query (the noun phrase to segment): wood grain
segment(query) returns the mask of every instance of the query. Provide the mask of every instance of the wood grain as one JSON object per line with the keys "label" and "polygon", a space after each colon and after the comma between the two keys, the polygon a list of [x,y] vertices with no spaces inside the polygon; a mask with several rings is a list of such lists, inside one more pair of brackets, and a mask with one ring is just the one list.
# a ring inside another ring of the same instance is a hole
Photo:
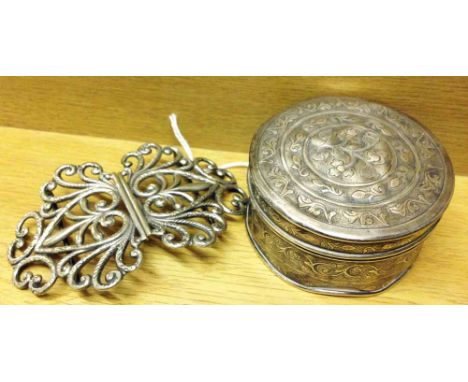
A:
{"label": "wood grain", "polygon": [[[247,152],[254,131],[265,121],[275,114],[297,102],[316,96],[336,95],[361,97],[382,103],[408,114],[422,123],[435,133],[446,147],[453,161],[456,173],[460,175],[468,175],[468,156],[465,152],[468,145],[468,77],[227,77],[0,77],[0,125],[13,127],[105,137],[113,137],[141,142],[157,136],[160,141],[167,141],[171,139],[167,126],[167,117],[172,111],[177,113],[192,146],[228,151]],[[226,139],[219,139],[220,132],[225,135]]]}
{"label": "wood grain", "polygon": [[[205,249],[168,251],[153,243],[144,244],[144,262],[140,269],[128,275],[116,289],[102,294],[92,290],[81,292],[72,290],[59,279],[49,295],[39,298],[29,292],[16,289],[11,283],[11,268],[4,255],[0,257],[0,304],[229,304],[468,304],[468,226],[466,217],[468,212],[468,177],[457,176],[455,194],[451,204],[439,225],[427,241],[413,269],[398,283],[386,292],[376,296],[361,298],[328,297],[312,294],[298,289],[282,281],[267,268],[251,246],[241,220],[230,220],[228,231],[214,247]],[[38,208],[40,204],[38,193],[39,187],[50,178],[53,171],[62,163],[80,163],[91,160],[100,162],[108,172],[118,170],[121,154],[135,149],[142,143],[127,140],[90,137],[3,127],[1,131],[1,143],[0,172],[1,176],[0,203],[2,210],[2,224],[0,228],[0,250],[5,254],[7,246],[14,238],[14,229],[17,222],[24,213]],[[247,154],[218,150],[196,149],[195,154],[207,156],[220,163],[247,159]],[[244,170],[235,170],[242,184],[245,184]],[[148,132],[147,139],[158,139],[157,133]],[[168,139],[162,143],[175,144],[174,139]]]}

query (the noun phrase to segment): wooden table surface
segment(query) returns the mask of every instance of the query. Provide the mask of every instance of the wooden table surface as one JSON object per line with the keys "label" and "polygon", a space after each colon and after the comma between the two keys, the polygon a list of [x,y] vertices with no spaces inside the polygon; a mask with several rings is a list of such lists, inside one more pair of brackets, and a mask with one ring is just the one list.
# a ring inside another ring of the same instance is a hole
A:
{"label": "wooden table surface", "polygon": [[[100,293],[93,290],[83,291],[72,290],[59,279],[48,295],[38,298],[30,292],[16,289],[11,283],[11,268],[5,256],[0,257],[0,304],[11,304],[203,304],[208,303],[231,304],[468,304],[468,228],[466,216],[468,212],[468,177],[457,175],[455,193],[451,204],[439,225],[427,241],[413,269],[398,283],[387,291],[379,295],[361,298],[330,297],[312,294],[298,289],[282,281],[269,270],[249,243],[242,219],[230,221],[228,230],[214,247],[193,251],[187,249],[167,251],[153,244],[144,244],[144,261],[141,268],[126,276],[122,283],[112,291]],[[59,165],[66,163],[81,163],[87,161],[99,161],[108,172],[118,170],[122,154],[139,146],[141,142],[122,139],[115,139],[66,134],[62,133],[2,127],[0,166],[1,181],[0,198],[3,220],[0,226],[0,248],[5,254],[7,246],[14,238],[14,229],[19,218],[28,211],[37,209],[40,204],[39,188]],[[232,161],[247,160],[247,153],[204,149],[195,149],[195,154],[211,158],[219,164]],[[241,183],[245,185],[245,170],[235,170]],[[157,131],[148,129],[148,139],[158,140]],[[165,144],[175,144],[174,139],[168,139]],[[167,124],[158,128],[170,129]]]}

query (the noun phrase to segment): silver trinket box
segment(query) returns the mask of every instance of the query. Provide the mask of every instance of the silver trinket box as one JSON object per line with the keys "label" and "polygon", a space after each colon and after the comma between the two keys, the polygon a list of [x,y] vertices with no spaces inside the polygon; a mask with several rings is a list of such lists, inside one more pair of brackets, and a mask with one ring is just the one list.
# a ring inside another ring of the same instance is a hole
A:
{"label": "silver trinket box", "polygon": [[360,99],[343,97],[320,97],[299,104],[272,118],[259,129],[252,141],[248,182],[251,198],[247,218],[247,228],[253,244],[269,266],[284,279],[300,287],[313,292],[336,295],[363,295],[381,292],[396,282],[409,270],[419,253],[424,241],[437,224],[448,205],[454,189],[454,176],[450,159],[442,146],[430,132],[411,118],[385,106]]}

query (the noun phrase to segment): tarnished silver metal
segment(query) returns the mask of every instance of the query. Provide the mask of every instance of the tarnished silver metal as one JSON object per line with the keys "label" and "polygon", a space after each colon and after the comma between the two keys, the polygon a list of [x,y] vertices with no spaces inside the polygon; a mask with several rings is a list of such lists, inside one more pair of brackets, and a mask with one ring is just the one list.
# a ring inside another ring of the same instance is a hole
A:
{"label": "tarnished silver metal", "polygon": [[298,104],[266,122],[258,131],[251,145],[248,185],[252,196],[246,225],[255,246],[270,266],[285,279],[307,290],[330,294],[368,294],[382,291],[402,277],[414,262],[424,240],[440,219],[452,196],[454,185],[453,169],[445,150],[430,132],[414,120],[385,106],[359,99],[343,97],[321,97]]}
{"label": "tarnished silver metal", "polygon": [[[213,244],[226,227],[225,214],[242,215],[246,209],[247,197],[230,172],[219,168],[211,160],[203,158],[187,159],[175,147],[162,147],[153,143],[143,144],[137,151],[126,154],[122,159],[123,171],[112,174],[105,173],[99,164],[90,162],[80,165],[63,165],[56,170],[51,181],[47,182],[41,189],[42,207],[37,211],[28,213],[19,222],[16,229],[16,239],[8,248],[8,258],[13,268],[13,283],[20,289],[28,288],[37,295],[44,294],[60,276],[74,289],[83,289],[92,286],[99,290],[106,290],[118,284],[126,274],[139,267],[143,258],[140,246],[148,237],[159,237],[164,245],[171,248],[196,246],[203,247]],[[44,266],[49,269],[49,276],[45,279],[42,274],[34,274],[27,269],[34,265]]]}

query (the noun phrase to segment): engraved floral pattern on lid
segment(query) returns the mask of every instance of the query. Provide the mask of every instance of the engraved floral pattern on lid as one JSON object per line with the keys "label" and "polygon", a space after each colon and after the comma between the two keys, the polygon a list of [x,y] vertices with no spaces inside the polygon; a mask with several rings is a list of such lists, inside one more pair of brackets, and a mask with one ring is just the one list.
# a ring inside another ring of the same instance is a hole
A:
{"label": "engraved floral pattern on lid", "polygon": [[321,97],[298,104],[268,121],[257,133],[251,147],[251,178],[262,197],[286,219],[305,229],[350,240],[375,241],[406,235],[430,224],[438,219],[447,206],[453,191],[454,176],[451,164],[444,149],[428,130],[412,119],[388,107],[356,98],[338,97]]}

